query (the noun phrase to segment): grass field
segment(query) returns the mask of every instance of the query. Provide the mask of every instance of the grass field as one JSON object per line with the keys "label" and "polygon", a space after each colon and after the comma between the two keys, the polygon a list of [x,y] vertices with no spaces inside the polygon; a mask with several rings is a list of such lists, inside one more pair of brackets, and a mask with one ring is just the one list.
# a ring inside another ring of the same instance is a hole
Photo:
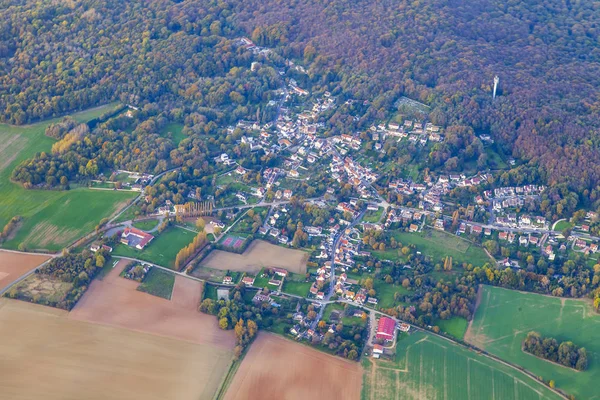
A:
{"label": "grass field", "polygon": [[182,131],[184,126],[182,124],[176,123],[169,123],[162,129],[161,134],[161,135],[165,136],[169,133],[170,133],[172,134],[171,138],[175,145],[178,145],[181,141],[187,137]]}
{"label": "grass field", "polygon": [[[4,226],[13,216],[19,215],[23,217],[22,224],[14,236],[1,245],[6,248],[15,249],[22,242],[28,249],[43,249],[58,251],[79,237],[92,230],[102,218],[108,217],[137,194],[128,192],[104,191],[81,188],[66,191],[26,190],[19,185],[10,182],[10,175],[18,163],[33,156],[38,152],[49,151],[55,140],[44,135],[45,127],[57,119],[19,127],[0,124],[0,227]],[[104,113],[115,105],[108,105],[72,115],[79,121],[87,121]]]}
{"label": "grass field", "polygon": [[300,296],[307,296],[312,285],[312,282],[305,282],[305,275],[295,274],[290,273],[283,283],[282,291],[287,293],[294,294]]}
{"label": "grass field", "polygon": [[454,235],[436,230],[425,230],[424,232],[416,233],[411,233],[399,231],[393,232],[393,235],[396,240],[404,245],[411,244],[415,245],[418,251],[433,258],[435,262],[442,262],[443,258],[447,256],[451,256],[455,266],[464,262],[479,266],[491,261],[485,252],[481,247],[475,246],[464,240]]}
{"label": "grass field", "polygon": [[395,361],[379,360],[365,358],[362,363],[364,368],[362,400],[392,399],[463,400],[495,399],[500,400],[514,399],[525,400],[560,399],[560,397],[538,382],[518,371],[440,338],[419,331],[407,336],[398,342]]}
{"label": "grass field", "polygon": [[[600,315],[593,312],[592,307],[587,301],[556,298],[493,287],[484,286],[481,293],[481,301],[471,325],[464,339],[513,363],[523,367],[546,380],[554,380],[557,388],[563,390],[579,399],[600,399],[597,383],[600,372]],[[532,355],[524,353],[521,349],[521,344],[527,333],[533,330],[538,332],[543,336],[555,337],[559,342],[568,340],[587,349],[589,365],[587,371],[579,372],[539,359]]]}
{"label": "grass field", "polygon": [[151,220],[138,221],[134,222],[133,225],[134,227],[145,231],[149,231],[156,227],[158,224],[158,220],[154,219],[149,219]]}
{"label": "grass field", "polygon": [[379,222],[383,213],[384,208],[383,207],[379,207],[377,211],[367,211],[364,216],[362,220],[362,221],[370,223],[375,223]]}
{"label": "grass field", "polygon": [[566,229],[573,228],[573,224],[571,223],[567,220],[561,220],[556,223],[553,229],[555,231],[561,232]]}
{"label": "grass field", "polygon": [[175,281],[175,275],[173,274],[157,268],[151,268],[144,279],[143,283],[138,286],[137,290],[147,293],[170,300],[172,294]]}
{"label": "grass field", "polygon": [[465,319],[460,317],[453,317],[446,320],[439,320],[435,321],[434,325],[436,325],[440,328],[441,332],[445,332],[445,333],[454,337],[461,340],[463,339],[469,322]]}
{"label": "grass field", "polygon": [[170,227],[157,236],[148,244],[144,250],[139,250],[120,244],[114,249],[113,255],[135,258],[154,263],[158,265],[173,269],[176,256],[181,249],[191,243],[195,236],[194,233],[178,227]]}
{"label": "grass field", "polygon": [[394,306],[394,296],[396,292],[403,294],[409,293],[407,289],[400,285],[396,285],[388,284],[383,281],[379,280],[374,280],[374,287],[373,287],[376,292],[376,296],[375,296],[378,300],[377,306],[383,308],[389,308]]}

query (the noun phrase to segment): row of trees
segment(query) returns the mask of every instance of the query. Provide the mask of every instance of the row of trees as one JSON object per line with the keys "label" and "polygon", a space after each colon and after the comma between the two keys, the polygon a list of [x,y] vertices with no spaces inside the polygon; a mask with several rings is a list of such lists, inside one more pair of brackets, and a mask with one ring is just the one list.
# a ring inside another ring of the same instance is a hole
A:
{"label": "row of trees", "polygon": [[207,236],[205,232],[201,231],[195,236],[193,240],[190,244],[183,248],[177,253],[175,261],[175,269],[178,270],[185,266],[188,261],[203,247],[206,242],[206,238]]}
{"label": "row of trees", "polygon": [[9,237],[17,228],[23,217],[19,216],[14,216],[4,227],[2,231],[0,233],[0,243],[1,243]]}
{"label": "row of trees", "polygon": [[582,371],[586,369],[588,365],[587,353],[585,348],[579,347],[568,341],[558,343],[556,339],[548,337],[544,338],[537,332],[532,331],[528,333],[522,344],[523,350],[541,358],[558,363],[567,367]]}

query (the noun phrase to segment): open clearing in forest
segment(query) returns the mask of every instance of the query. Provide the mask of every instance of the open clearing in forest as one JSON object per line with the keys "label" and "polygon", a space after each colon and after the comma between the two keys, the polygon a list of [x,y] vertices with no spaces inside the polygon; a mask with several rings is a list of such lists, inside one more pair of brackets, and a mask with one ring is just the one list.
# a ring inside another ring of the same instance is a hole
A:
{"label": "open clearing in forest", "polygon": [[49,256],[41,255],[14,253],[0,250],[0,290],[3,289],[21,276],[25,274],[49,259]]}
{"label": "open clearing in forest", "polygon": [[[464,339],[514,364],[521,366],[547,381],[554,380],[557,388],[580,399],[600,399],[597,383],[600,372],[600,316],[594,312],[591,303],[586,300],[567,299],[522,292],[495,287],[485,286],[480,288],[481,301]],[[570,341],[579,346],[586,348],[588,357],[588,370],[580,372],[540,359],[521,350],[522,342],[529,331],[537,331],[543,336],[556,338],[558,342]]]}
{"label": "open clearing in forest", "polygon": [[283,268],[293,273],[306,274],[306,264],[310,254],[303,251],[286,248],[271,244],[267,242],[259,240],[254,240],[242,254],[237,254],[218,250],[214,250],[202,261],[201,265],[213,269],[239,271],[248,272],[254,274],[258,273],[263,267],[276,267]]}
{"label": "open clearing in forest", "polygon": [[394,361],[366,358],[362,361],[365,368],[362,396],[362,400],[377,400],[381,399],[392,400],[435,400],[439,399],[450,400],[474,400],[485,399],[508,400],[560,400],[559,396],[543,385],[524,374],[507,366],[435,336],[421,332],[416,332],[400,340],[397,345],[397,353]]}
{"label": "open clearing in forest", "polygon": [[[21,242],[29,249],[45,249],[58,252],[76,238],[92,231],[100,220],[111,215],[137,195],[130,192],[102,191],[79,188],[67,191],[51,190],[27,190],[17,184],[10,182],[11,173],[19,163],[34,156],[38,152],[49,152],[55,139],[45,136],[45,126],[60,119],[55,119],[25,126],[0,125],[0,230],[14,216],[22,216],[23,220],[19,228],[1,247],[16,249]],[[78,121],[85,122],[97,117],[115,106],[112,104],[71,115]]]}
{"label": "open clearing in forest", "polygon": [[114,327],[103,326],[70,319],[65,311],[14,300],[0,299],[0,353],[2,357],[0,364],[0,398],[15,400],[43,399],[48,400],[82,399],[91,400],[162,400],[166,399],[191,400],[211,400],[228,368],[232,354],[231,350],[219,346],[201,345]]}
{"label": "open clearing in forest", "polygon": [[216,317],[197,312],[198,303],[193,300],[201,296],[201,282],[188,282],[182,283],[177,281],[188,278],[177,276],[172,297],[175,301],[171,301],[136,290],[140,283],[118,276],[128,262],[122,259],[110,273],[101,280],[94,280],[88,290],[69,315],[69,318],[121,327],[130,329],[189,341],[201,344],[207,344],[229,350],[233,350],[235,340],[233,331],[223,331],[218,328]]}
{"label": "open clearing in forest", "polygon": [[360,399],[362,369],[359,363],[354,362],[335,357],[306,346],[280,337],[272,334],[260,332],[241,364],[225,396],[225,400],[275,400],[284,399],[288,400],[325,399],[356,400]]}

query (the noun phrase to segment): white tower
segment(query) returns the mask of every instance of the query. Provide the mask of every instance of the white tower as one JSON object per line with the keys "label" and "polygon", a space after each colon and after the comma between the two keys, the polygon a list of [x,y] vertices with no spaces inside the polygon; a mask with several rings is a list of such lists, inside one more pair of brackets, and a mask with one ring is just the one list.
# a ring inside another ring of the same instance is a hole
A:
{"label": "white tower", "polygon": [[499,77],[495,75],[494,80],[493,95],[493,99],[495,99],[497,90],[497,86],[499,82]]}

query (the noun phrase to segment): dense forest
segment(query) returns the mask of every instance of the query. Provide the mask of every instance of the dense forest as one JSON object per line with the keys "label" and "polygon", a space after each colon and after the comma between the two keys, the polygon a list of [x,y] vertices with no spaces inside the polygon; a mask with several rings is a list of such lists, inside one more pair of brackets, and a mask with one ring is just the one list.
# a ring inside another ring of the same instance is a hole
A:
{"label": "dense forest", "polygon": [[585,348],[581,348],[568,341],[558,343],[556,339],[552,338],[545,338],[536,332],[529,332],[522,344],[523,350],[534,355],[579,371],[585,370],[588,365],[587,353]]}

